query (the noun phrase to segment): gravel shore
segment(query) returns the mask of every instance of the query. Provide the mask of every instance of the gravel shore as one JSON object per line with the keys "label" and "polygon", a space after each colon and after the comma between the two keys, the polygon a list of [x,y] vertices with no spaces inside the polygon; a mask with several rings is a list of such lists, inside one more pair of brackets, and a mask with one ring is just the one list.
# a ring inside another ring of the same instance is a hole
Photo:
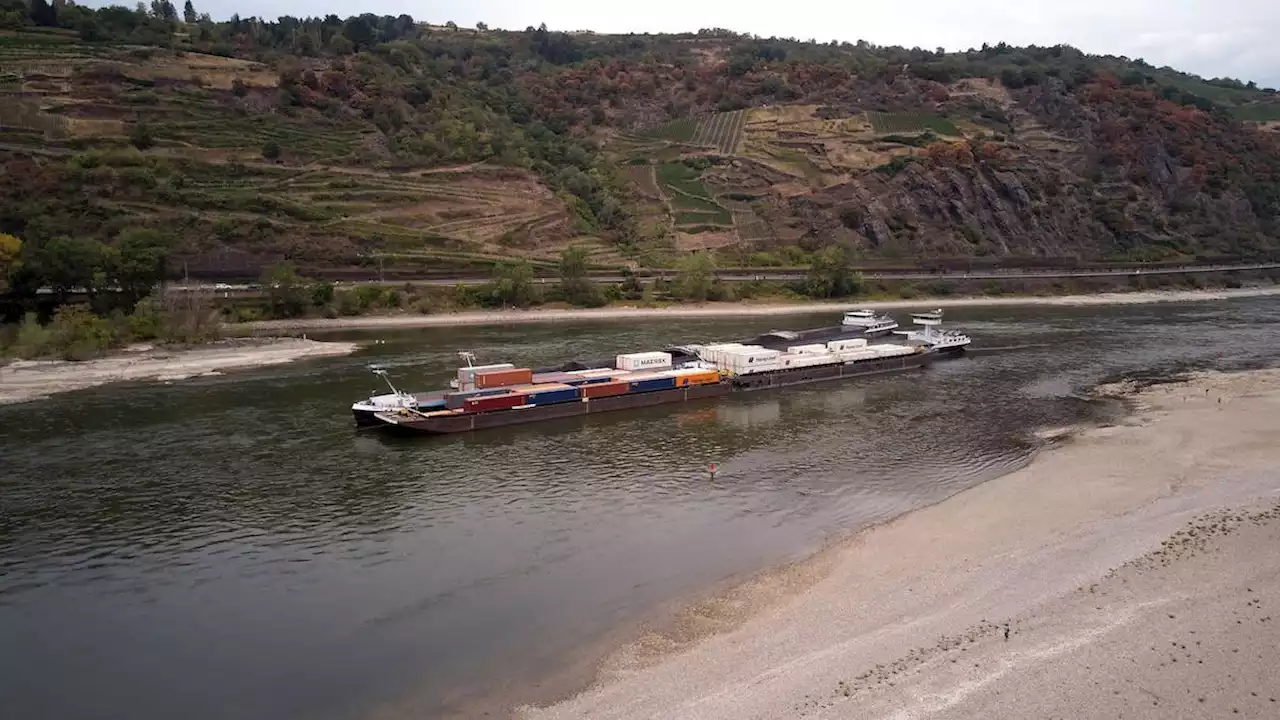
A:
{"label": "gravel shore", "polygon": [[1280,617],[1280,471],[1280,370],[1207,375],[1130,392],[1139,409],[1125,424],[1054,434],[1055,442],[1025,468],[855,536],[803,563],[762,574],[749,583],[691,608],[670,628],[648,634],[611,655],[592,688],[551,707],[518,710],[525,720],[653,718],[692,720],[801,718],[1170,718],[1280,717],[1280,632],[1272,617]]}
{"label": "gravel shore", "polygon": [[309,318],[247,322],[229,327],[248,332],[265,332],[361,329],[394,329],[581,321],[614,321],[662,318],[698,318],[780,316],[823,312],[838,313],[855,307],[888,310],[960,307],[1023,306],[1067,306],[1137,304],[1215,300],[1280,294],[1280,287],[1269,287],[1186,291],[1160,291],[1043,297],[985,297],[822,303],[759,304],[743,303],[687,303],[659,308],[615,307],[594,309],[544,309],[500,311],[494,310],[425,315],[417,314],[339,318]]}
{"label": "gravel shore", "polygon": [[83,389],[112,382],[153,380],[170,381],[234,370],[267,366],[311,358],[347,355],[358,349],[359,344],[344,342],[324,342],[294,338],[275,338],[225,341],[209,345],[180,350],[140,346],[101,358],[82,362],[52,361],[17,361],[0,367],[0,405],[35,400],[57,393]]}

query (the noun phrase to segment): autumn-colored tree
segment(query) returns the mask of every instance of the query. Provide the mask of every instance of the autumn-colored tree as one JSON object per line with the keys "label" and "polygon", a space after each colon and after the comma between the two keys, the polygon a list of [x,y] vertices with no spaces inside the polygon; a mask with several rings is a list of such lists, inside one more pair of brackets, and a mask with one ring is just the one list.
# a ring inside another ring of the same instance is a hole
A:
{"label": "autumn-colored tree", "polygon": [[0,233],[0,291],[7,290],[9,283],[8,278],[17,265],[22,246],[22,242],[16,237],[12,235]]}

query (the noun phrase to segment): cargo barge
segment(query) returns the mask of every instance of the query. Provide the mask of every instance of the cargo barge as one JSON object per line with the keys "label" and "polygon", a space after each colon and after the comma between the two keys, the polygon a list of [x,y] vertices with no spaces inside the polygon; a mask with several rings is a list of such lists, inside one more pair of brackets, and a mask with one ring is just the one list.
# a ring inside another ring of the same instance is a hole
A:
{"label": "cargo barge", "polygon": [[[424,434],[447,434],[725,396],[734,392],[747,392],[921,368],[930,364],[936,353],[921,345],[868,344],[859,338],[787,347],[786,351],[739,343],[687,347],[694,359],[673,364],[673,355],[665,351],[618,355],[612,366],[540,373],[507,365],[471,366],[471,356],[464,353],[469,365],[458,369],[457,379],[451,382],[451,391],[426,395],[409,395],[392,388],[392,395],[375,396],[352,405],[357,425]],[[385,378],[385,370],[374,369]]]}

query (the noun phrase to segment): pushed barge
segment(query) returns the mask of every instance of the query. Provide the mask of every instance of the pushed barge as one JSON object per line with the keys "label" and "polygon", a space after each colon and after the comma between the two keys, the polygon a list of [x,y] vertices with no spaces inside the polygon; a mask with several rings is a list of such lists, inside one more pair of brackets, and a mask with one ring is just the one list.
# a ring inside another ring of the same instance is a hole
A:
{"label": "pushed barge", "polygon": [[[392,394],[372,397],[351,406],[357,425],[424,434],[448,434],[723,396],[730,393],[761,390],[868,375],[906,371],[928,366],[936,355],[927,345],[867,344],[864,338],[788,347],[786,351],[736,343],[687,347],[694,357],[673,365],[673,353],[659,352],[618,355],[613,366],[541,373],[508,364],[478,367],[470,364],[472,355],[464,353],[469,366],[460,368],[450,391],[420,395],[401,393],[392,386]],[[385,370],[374,370],[385,378]]]}

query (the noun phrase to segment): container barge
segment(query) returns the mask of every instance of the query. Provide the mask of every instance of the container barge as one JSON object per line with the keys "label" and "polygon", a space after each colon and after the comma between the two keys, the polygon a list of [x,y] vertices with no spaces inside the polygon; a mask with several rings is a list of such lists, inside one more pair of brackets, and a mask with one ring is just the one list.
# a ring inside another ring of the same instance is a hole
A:
{"label": "container barge", "polygon": [[[927,345],[867,344],[864,337],[790,346],[783,350],[753,344],[731,343],[686,347],[679,360],[670,352],[649,352],[618,355],[610,366],[535,373],[531,368],[517,368],[509,364],[474,367],[470,354],[463,353],[469,365],[460,368],[448,391],[410,396],[392,387],[392,394],[372,397],[351,406],[358,425],[425,434],[446,434],[723,396],[733,392],[745,392],[922,368],[931,363],[936,354]],[[374,369],[385,378],[385,369]]]}

